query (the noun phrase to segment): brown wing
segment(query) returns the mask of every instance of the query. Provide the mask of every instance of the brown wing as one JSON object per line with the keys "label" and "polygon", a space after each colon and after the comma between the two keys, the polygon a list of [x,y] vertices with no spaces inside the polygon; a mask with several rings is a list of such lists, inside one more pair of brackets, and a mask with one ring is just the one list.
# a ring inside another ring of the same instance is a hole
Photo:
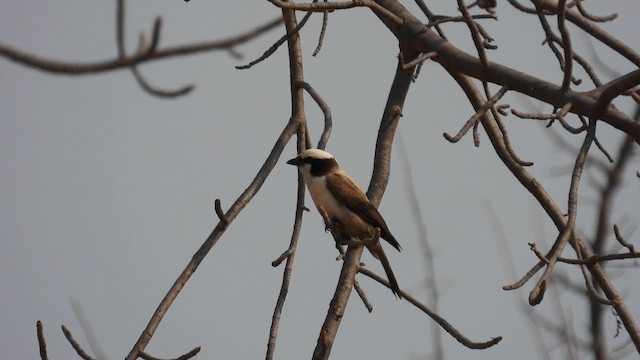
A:
{"label": "brown wing", "polygon": [[386,223],[376,208],[369,200],[365,194],[355,182],[355,181],[343,172],[335,172],[326,176],[326,184],[328,188],[337,200],[374,227],[380,228],[382,238],[386,240],[396,249],[400,251],[400,245],[390,232]]}

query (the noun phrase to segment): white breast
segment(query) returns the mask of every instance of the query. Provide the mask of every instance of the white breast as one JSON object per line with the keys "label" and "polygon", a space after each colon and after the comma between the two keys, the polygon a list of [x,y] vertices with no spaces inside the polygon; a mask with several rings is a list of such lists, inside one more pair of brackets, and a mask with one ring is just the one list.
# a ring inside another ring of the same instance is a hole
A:
{"label": "white breast", "polygon": [[318,209],[322,208],[332,221],[337,221],[343,226],[342,230],[345,236],[360,238],[364,238],[370,236],[371,228],[370,224],[366,223],[362,218],[337,201],[333,195],[328,189],[326,185],[326,180],[325,176],[316,177],[310,176],[305,178],[308,189],[315,204]]}
{"label": "white breast", "polygon": [[326,183],[326,176],[321,176],[319,177],[310,177],[306,179],[308,189],[317,207],[322,207],[330,217],[335,217],[340,218],[345,215],[344,212],[350,212],[347,208],[340,204],[327,188]]}

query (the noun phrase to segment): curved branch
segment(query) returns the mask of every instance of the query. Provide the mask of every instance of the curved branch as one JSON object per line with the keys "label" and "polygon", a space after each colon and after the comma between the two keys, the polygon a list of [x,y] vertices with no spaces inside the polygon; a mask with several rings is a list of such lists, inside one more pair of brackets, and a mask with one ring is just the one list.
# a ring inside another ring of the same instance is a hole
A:
{"label": "curved branch", "polygon": [[594,120],[590,120],[589,128],[575,161],[570,184],[568,200],[568,215],[564,229],[562,229],[553,247],[555,249],[546,258],[547,262],[545,270],[543,274],[534,288],[530,293],[529,302],[532,306],[540,303],[544,295],[545,284],[547,281],[564,248],[574,234],[578,208],[578,193],[579,185],[589,149],[593,143],[595,136],[596,124]]}
{"label": "curved branch", "polygon": [[[401,291],[402,297],[425,313],[435,321],[447,332],[459,342],[470,349],[485,349],[494,346],[502,340],[502,336],[497,336],[486,342],[476,342],[469,339],[446,320],[430,309],[419,301],[403,291]],[[361,267],[359,272],[385,286],[390,287],[388,282],[370,270]]]}
{"label": "curved branch", "polygon": [[[499,157],[518,180],[536,199],[560,231],[566,227],[566,222],[563,213],[544,189],[525,169],[510,157],[501,139],[500,131],[495,123],[487,116],[483,116],[481,121]],[[640,330],[624,301],[618,300],[613,306],[635,345],[637,350],[640,351]],[[621,299],[618,293],[599,263],[588,266],[590,272],[609,300]],[[472,81],[465,75],[450,71],[450,73],[459,84],[476,110],[481,107],[484,101]],[[506,290],[512,290],[521,286],[545,265],[541,260],[528,272],[524,278],[512,285],[503,287]],[[577,235],[573,234],[576,243],[585,258],[593,256],[593,251],[587,247]]]}
{"label": "curved branch", "polygon": [[472,127],[480,121],[481,116],[491,108],[505,95],[508,90],[507,86],[503,86],[500,90],[489,99],[474,115],[469,118],[465,124],[458,133],[454,137],[445,132],[443,135],[449,142],[455,143],[459,141]]}
{"label": "curved branch", "polygon": [[500,85],[532,97],[560,108],[567,103],[572,103],[571,112],[588,117],[597,117],[631,136],[636,142],[640,144],[640,124],[634,122],[625,114],[612,107],[607,107],[604,111],[600,111],[598,102],[590,92],[585,93],[569,90],[563,92],[562,87],[535,77],[496,63],[489,62],[486,72],[480,60],[456,48],[420,24],[412,23],[410,32],[418,51],[423,52],[436,51],[439,56],[434,59],[447,69]]}
{"label": "curved branch", "polygon": [[308,83],[303,81],[299,81],[298,85],[306,91],[312,98],[320,108],[323,113],[324,117],[324,128],[317,145],[317,148],[324,150],[327,144],[332,131],[333,126],[331,109],[328,105],[316,90]]}
{"label": "curved branch", "polygon": [[[489,82],[504,86],[557,107],[561,107],[570,101],[573,105],[572,112],[583,116],[602,120],[631,136],[640,145],[640,124],[633,121],[625,114],[610,106],[603,111],[599,107],[591,92],[576,92],[571,90],[563,91],[562,87],[489,60],[486,69],[481,60],[459,49],[425,26],[396,0],[376,0],[379,4],[403,19],[404,25],[398,28],[386,24],[399,40],[404,45],[419,53],[435,52],[439,55],[434,59],[449,71],[464,74],[480,80]],[[600,36],[608,40],[613,37],[592,25],[591,29],[595,32],[599,31]],[[574,22],[576,16],[574,12],[567,10],[565,14],[567,20]],[[640,56],[637,63],[640,64]]]}
{"label": "curved branch", "polygon": [[61,328],[64,334],[64,335],[78,355],[84,360],[96,360],[91,356],[83,349],[75,339],[71,333],[66,327],[67,326],[62,325]]}
{"label": "curved branch", "polygon": [[[565,12],[566,19],[590,35],[599,40],[604,44],[636,65],[640,67],[640,54],[617,38],[608,33],[578,12],[567,9]],[[548,0],[532,0],[535,4],[543,9],[553,13],[558,13],[558,3]]]}
{"label": "curved branch", "polygon": [[[176,358],[170,360],[186,360],[190,359],[194,357],[199,353],[201,349],[200,347],[196,347],[190,351]],[[143,352],[140,353],[140,358],[144,360],[163,360],[165,359],[158,358]]]}
{"label": "curved branch", "polygon": [[174,98],[186,95],[190,93],[196,86],[192,84],[186,85],[180,88],[173,90],[169,90],[159,89],[152,86],[143,76],[136,65],[132,65],[131,69],[135,79],[143,90],[148,93],[155,96],[163,98]]}
{"label": "curved branch", "polygon": [[288,31],[282,36],[269,48],[258,58],[248,63],[248,64],[236,66],[235,68],[239,70],[244,70],[252,68],[255,65],[265,60],[277,51],[278,48],[292,37],[298,34],[299,32],[305,25],[313,13],[314,12],[309,11],[298,24],[296,21],[296,26],[290,31]]}
{"label": "curved branch", "polygon": [[564,64],[563,69],[564,75],[561,87],[562,91],[568,90],[570,85],[573,71],[573,55],[571,38],[568,30],[565,24],[565,14],[567,9],[566,0],[560,0],[558,5],[559,9],[557,19],[558,26],[561,36],[562,45],[564,52]]}
{"label": "curved branch", "polygon": [[87,63],[77,63],[53,60],[44,58],[40,56],[31,54],[18,50],[6,45],[0,44],[0,55],[19,64],[38,69],[43,71],[71,75],[81,75],[92,74],[115,70],[129,67],[134,65],[177,56],[188,55],[196,53],[222,49],[228,49],[251,40],[268,31],[280,25],[282,21],[280,17],[242,34],[225,39],[217,41],[204,42],[166,48],[162,50],[151,53],[146,52],[129,57],[119,58]]}
{"label": "curved branch", "polygon": [[281,154],[291,137],[295,134],[299,127],[299,121],[295,118],[291,118],[283,130],[264,163],[251,183],[243,193],[238,197],[234,203],[224,215],[225,221],[220,220],[209,236],[195,254],[157,307],[148,324],[126,358],[126,360],[135,360],[146,347],[150,341],[161,321],[167,311],[177,297],[179,293],[211,249],[214,246],[231,223],[251,200],[260,189],[275,166]]}

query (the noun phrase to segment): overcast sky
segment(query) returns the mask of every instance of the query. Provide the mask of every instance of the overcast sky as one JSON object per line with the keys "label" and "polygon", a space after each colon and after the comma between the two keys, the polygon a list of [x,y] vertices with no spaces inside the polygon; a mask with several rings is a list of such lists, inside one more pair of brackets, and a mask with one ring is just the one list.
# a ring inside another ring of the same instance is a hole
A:
{"label": "overcast sky", "polygon": [[[171,89],[192,83],[197,86],[190,95],[169,101],[144,94],[128,70],[81,76],[61,76],[34,70],[0,58],[0,289],[0,348],[5,359],[37,359],[36,320],[43,320],[51,359],[77,358],[58,327],[64,323],[88,350],[87,343],[70,303],[80,303],[107,358],[120,360],[128,353],[163,296],[215,225],[214,199],[219,197],[225,210],[250,183],[290,116],[289,74],[285,47],[249,71],[233,69],[258,57],[283,33],[280,28],[236,50],[245,56],[240,61],[224,51],[161,61],[139,67],[154,86]],[[426,300],[425,280],[433,274],[440,288],[439,313],[476,342],[503,335],[503,342],[488,350],[468,350],[444,333],[445,356],[455,359],[539,359],[520,307],[534,282],[515,292],[503,292],[502,286],[516,280],[506,271],[490,209],[496,213],[520,277],[537,261],[526,244],[533,241],[546,250],[558,233],[533,199],[500,162],[481,130],[481,148],[475,148],[469,136],[456,145],[443,140],[442,132],[456,133],[473,111],[454,82],[437,64],[426,64],[408,96],[398,132],[407,149],[416,192],[435,258],[435,274],[425,273],[420,241],[408,200],[398,144],[394,148],[391,179],[380,209],[404,252],[387,251],[402,289]],[[198,359],[263,359],[272,315],[283,271],[270,265],[288,246],[295,207],[297,171],[284,162],[297,154],[292,140],[266,184],[218,242],[172,306],[146,351],[167,359],[202,345]],[[332,14],[322,52],[313,58],[322,17],[314,15],[303,32],[305,76],[331,107],[335,121],[328,149],[365,189],[370,179],[376,132],[397,62],[397,41],[369,10],[355,9]],[[115,1],[4,0],[0,6],[0,42],[51,59],[81,62],[115,58]],[[276,349],[277,359],[310,358],[340,271],[333,243],[315,209],[306,215]],[[332,359],[418,359],[432,353],[430,319],[374,282],[362,277],[362,284],[375,308],[370,315],[356,297],[352,297],[332,352]],[[128,52],[135,51],[139,31],[149,31],[156,16],[164,17],[160,47],[223,38],[276,18],[280,12],[266,1],[136,1],[128,6]],[[483,21],[499,47],[489,58],[558,84],[562,81],[556,59],[541,43],[544,37],[535,17],[522,15],[502,3],[497,10],[500,21]],[[564,210],[574,154],[561,151],[549,139],[544,124],[508,116],[505,120],[518,155],[536,163],[530,170]],[[611,218],[629,232],[638,221],[640,185],[634,175],[640,164],[635,157],[624,175],[625,184]],[[534,310],[553,320],[559,305],[582,337],[587,332],[584,302],[565,290],[558,304],[551,292]],[[638,50],[637,21],[640,2],[618,1],[619,20],[602,26]],[[636,319],[640,319],[638,268],[610,271]],[[603,179],[596,174],[585,176],[580,195],[579,226],[586,235],[594,230],[594,188],[586,181]],[[607,65],[622,74],[636,69],[631,63],[594,44]],[[456,45],[473,52],[467,28],[450,24],[444,29]],[[614,339],[616,318],[609,312],[604,316],[611,349],[629,341],[625,333]],[[613,153],[621,138],[605,124],[599,125],[599,139]],[[309,98],[306,110],[315,140],[322,126],[322,115]],[[551,111],[548,107],[528,103],[509,93],[504,101],[523,111]],[[454,2],[439,1],[432,6],[437,13],[455,14]],[[557,269],[581,284],[578,268],[562,265]],[[573,27],[575,48],[585,49],[585,37]],[[604,2],[588,3],[595,14],[609,14]],[[383,269],[366,253],[362,261],[381,274]],[[571,144],[580,144],[582,137],[561,133]],[[567,358],[562,349],[553,351],[552,358]],[[628,112],[632,105],[621,101],[617,106]],[[550,347],[562,346],[561,339],[548,341]],[[591,151],[594,158],[605,159],[598,151]],[[638,232],[629,238],[637,244]]]}

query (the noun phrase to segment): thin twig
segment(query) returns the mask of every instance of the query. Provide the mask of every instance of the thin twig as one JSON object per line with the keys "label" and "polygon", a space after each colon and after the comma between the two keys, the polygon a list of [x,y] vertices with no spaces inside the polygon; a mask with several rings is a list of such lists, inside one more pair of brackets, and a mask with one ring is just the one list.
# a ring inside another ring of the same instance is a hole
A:
{"label": "thin twig", "polygon": [[302,225],[302,220],[304,212],[305,190],[305,183],[302,174],[298,173],[298,187],[294,223],[289,246],[285,253],[287,254],[286,259],[286,264],[283,273],[282,282],[272,317],[266,355],[265,359],[274,359],[276,343],[281,315],[288,292],[291,278],[296,251]]}
{"label": "thin twig", "polygon": [[223,226],[228,226],[229,222],[224,213],[221,206],[221,200],[217,197],[214,202],[214,208],[217,215],[219,219]]}
{"label": "thin twig", "polygon": [[268,0],[273,4],[281,8],[300,11],[321,12],[347,9],[357,7],[367,7],[399,25],[403,25],[403,20],[392,12],[383,7],[379,4],[371,0],[356,0],[340,2],[330,2],[316,3],[315,1],[312,3],[298,3],[279,0]]}
{"label": "thin twig", "polygon": [[[323,13],[322,27],[319,36],[318,43],[316,47],[316,48],[312,54],[314,57],[318,55],[321,50],[324,40],[326,33],[328,22],[329,14],[328,10]],[[327,2],[327,0],[323,1]]]}
{"label": "thin twig", "polygon": [[[609,299],[601,297],[593,282],[593,280],[588,271],[587,266],[583,265],[580,265],[581,272],[582,272],[585,283],[590,300],[591,299],[602,305],[607,305],[611,306],[616,304],[620,299],[617,298],[609,300]],[[582,258],[583,256],[580,250],[580,245],[575,246],[578,257]]]}
{"label": "thin twig", "polygon": [[271,265],[273,266],[271,267],[277,267],[285,260],[290,256],[291,256],[292,252],[290,249],[288,249],[284,251],[279,257],[272,261]]}
{"label": "thin twig", "polygon": [[546,266],[543,274],[529,296],[529,301],[531,305],[537,305],[542,299],[544,295],[544,284],[548,279],[553,269],[565,246],[574,235],[578,206],[578,190],[581,177],[589,150],[595,137],[595,120],[590,120],[589,129],[578,154],[575,161],[570,184],[568,200],[568,215],[565,228],[560,233],[554,245],[554,250],[547,257],[549,262]]}
{"label": "thin twig", "polygon": [[[298,31],[304,24],[298,24],[294,11],[283,10],[282,14],[287,34],[287,42],[289,53],[289,68],[291,79],[291,100],[292,110],[291,119],[297,119],[297,150],[300,154],[310,143],[304,105],[304,93],[299,85],[304,80],[302,68],[302,50],[300,37]],[[303,214],[306,208],[304,204],[305,190],[305,184],[302,174],[298,171],[298,187],[294,223],[285,266],[283,273],[282,282],[272,317],[267,347],[266,360],[274,359],[276,343],[280,319],[289,288],[297,246],[299,239]],[[311,13],[308,13],[302,21],[306,21]]]}
{"label": "thin twig", "polygon": [[[487,71],[489,64],[488,60],[486,56],[485,49],[480,39],[480,32],[478,31],[478,27],[474,20],[471,17],[463,0],[457,0],[458,5],[458,9],[461,13],[471,33],[472,39],[476,48],[479,58],[485,72]],[[486,83],[486,80],[483,79],[483,82]]]}
{"label": "thin twig", "polygon": [[436,57],[438,53],[434,52],[430,52],[422,54],[421,55],[408,63],[404,63],[404,61],[402,53],[399,53],[399,57],[401,60],[402,65],[405,70],[413,67],[424,62],[425,61]]}
{"label": "thin twig", "polygon": [[153,86],[146,80],[136,65],[132,65],[131,68],[134,77],[142,89],[146,92],[152,95],[162,98],[174,98],[186,95],[192,92],[195,88],[195,84],[189,84],[177,89],[171,90],[160,89]]}
{"label": "thin twig", "polygon": [[333,124],[332,119],[332,115],[331,110],[329,106],[315,89],[308,83],[304,81],[300,81],[296,83],[306,91],[312,98],[320,108],[323,113],[324,117],[324,128],[317,145],[317,148],[324,150],[330,137],[332,130]]}
{"label": "thin twig", "polygon": [[526,7],[520,4],[518,1],[514,0],[508,0],[509,3],[515,8],[525,13],[530,14],[537,14],[538,12],[533,8]]}
{"label": "thin twig", "polygon": [[558,258],[558,262],[577,265],[592,265],[596,263],[600,263],[610,261],[633,259],[640,258],[640,253],[623,253],[621,254],[613,254],[601,255],[595,254],[589,257],[590,258],[580,259]]}
{"label": "thin twig", "polygon": [[[166,359],[169,360],[186,360],[190,359],[194,357],[199,353],[201,349],[200,347],[197,347],[187,353],[180,356],[176,358],[170,359]],[[158,358],[148,354],[144,352],[141,352],[139,357],[145,360],[166,360],[164,359]]]}
{"label": "thin twig", "polygon": [[64,334],[66,338],[69,342],[73,348],[80,357],[85,360],[95,360],[95,359],[85,352],[75,339],[73,337],[69,330],[63,325],[61,327]]}
{"label": "thin twig", "polygon": [[[192,91],[195,87],[194,85],[188,85],[176,90],[164,90],[154,88],[149,82],[145,80],[135,64],[131,65],[132,74],[142,89],[146,92],[154,96],[166,98],[173,98],[186,95]],[[117,0],[116,13],[116,40],[118,56],[121,60],[126,58],[125,28],[126,20],[126,9],[125,0]],[[147,43],[145,34],[141,32],[138,47],[137,56],[144,57],[152,55],[157,50],[160,39],[162,24],[162,17],[157,17],[154,22],[152,33],[151,42]]]}
{"label": "thin twig", "polygon": [[614,224],[613,227],[615,236],[617,240],[620,244],[628,249],[630,253],[635,254],[637,254],[635,250],[634,245],[626,241],[622,235],[619,228],[617,224]]}
{"label": "thin twig", "polygon": [[[440,316],[409,294],[401,290],[402,297],[422,311],[435,321],[447,332],[463,345],[471,349],[485,349],[495,345],[502,340],[502,336],[497,336],[486,342],[475,342],[469,339],[454,327],[445,319]],[[365,268],[361,268],[359,272],[368,277],[388,287],[390,286],[387,280]]]}
{"label": "thin twig", "polygon": [[43,329],[43,325],[41,321],[39,319],[36,324],[37,336],[39,347],[40,360],[48,360],[47,347]]}
{"label": "thin twig", "polygon": [[157,51],[152,54],[145,53],[123,58],[118,58],[86,63],[76,63],[59,61],[48,59],[21,51],[5,45],[0,44],[0,55],[23,65],[44,71],[62,74],[77,75],[93,74],[125,68],[135,65],[172,57],[222,49],[228,49],[254,39],[281,24],[281,18],[277,18],[244,33],[222,40],[199,43],[170,47]]}
{"label": "thin twig", "polygon": [[506,93],[508,90],[508,86],[504,86],[478,109],[474,115],[469,118],[465,124],[457,134],[453,137],[447,133],[443,133],[443,135],[449,142],[454,143],[458,142],[469,130],[479,122],[484,113],[494,106],[496,102],[500,100]]}
{"label": "thin twig", "polygon": [[530,161],[526,161],[520,158],[516,153],[511,144],[510,137],[506,128],[500,116],[495,108],[492,108],[491,110],[495,121],[502,134],[505,145],[508,152],[513,159],[517,163],[522,166],[532,166],[535,164]]}
{"label": "thin twig", "polygon": [[227,225],[231,223],[251,200],[259,190],[277,163],[277,161],[289,140],[296,132],[299,127],[299,122],[297,118],[291,118],[287,125],[283,130],[273,147],[269,155],[251,183],[237,199],[225,214],[228,224],[224,224],[220,221],[206,240],[194,255],[183,271],[175,281],[171,288],[164,297],[154,312],[148,324],[127,356],[125,360],[135,360],[145,348],[151,339],[164,316],[186,283],[205,257],[227,229]]}
{"label": "thin twig", "polygon": [[297,34],[304,26],[310,17],[314,13],[310,11],[303,18],[300,22],[292,32],[288,32],[280,38],[258,58],[245,65],[234,66],[239,70],[243,70],[248,69],[270,57],[277,49],[289,39]]}
{"label": "thin twig", "polygon": [[356,279],[354,282],[354,288],[365,306],[368,312],[371,313],[373,310],[373,306],[368,299],[364,290],[360,284]]}
{"label": "thin twig", "polygon": [[[444,23],[451,22],[465,22],[464,16],[439,16],[435,15],[437,16],[433,16],[429,23],[425,24],[426,27],[433,27]],[[475,15],[471,15],[471,19],[491,19],[498,20],[498,17],[494,14],[477,14]]]}
{"label": "thin twig", "polygon": [[[635,65],[640,66],[640,54],[633,48],[625,44],[617,37],[613,36],[597,26],[594,22],[583,16],[578,12],[567,9],[565,12],[565,18],[594,38],[599,40],[605,45],[635,64]],[[537,6],[539,5],[541,9],[552,13],[556,13],[559,11],[557,2],[549,0],[534,0]]]}
{"label": "thin twig", "polygon": [[544,120],[553,120],[560,119],[564,117],[569,113],[571,109],[573,104],[569,102],[564,104],[560,110],[556,112],[550,114],[534,113],[530,113],[522,112],[514,108],[511,108],[511,113],[516,116],[523,119]]}
{"label": "thin twig", "polygon": [[573,69],[573,54],[572,49],[571,38],[568,30],[565,23],[566,0],[559,0],[558,4],[559,10],[557,17],[558,26],[562,39],[563,48],[564,52],[564,64],[563,68],[564,74],[562,85],[562,91],[567,91],[570,85]]}
{"label": "thin twig", "polygon": [[618,13],[609,14],[611,15],[599,16],[593,15],[586,11],[582,5],[582,0],[576,0],[576,4],[579,12],[586,18],[594,22],[606,22],[611,21],[617,18],[618,17]]}

